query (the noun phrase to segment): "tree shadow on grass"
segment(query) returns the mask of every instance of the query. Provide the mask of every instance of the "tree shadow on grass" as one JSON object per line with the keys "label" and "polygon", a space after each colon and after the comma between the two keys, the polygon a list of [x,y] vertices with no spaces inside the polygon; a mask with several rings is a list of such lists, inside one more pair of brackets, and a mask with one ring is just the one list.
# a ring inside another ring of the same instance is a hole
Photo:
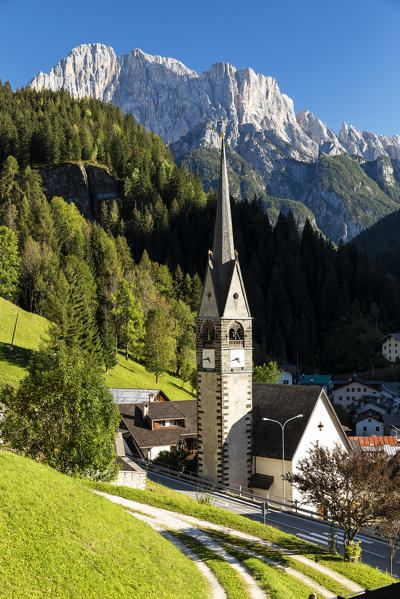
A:
{"label": "tree shadow on grass", "polygon": [[17,346],[12,346],[12,347],[8,344],[0,342],[0,361],[15,365],[22,367],[27,367],[33,354],[33,350],[28,349]]}
{"label": "tree shadow on grass", "polygon": [[185,388],[179,385],[172,381],[168,381],[168,384],[180,390],[181,391],[183,391],[193,398],[195,397],[194,394],[189,391]]}
{"label": "tree shadow on grass", "polygon": [[137,372],[131,368],[125,365],[120,362],[118,362],[118,365],[127,370],[135,374],[139,374],[141,373]]}

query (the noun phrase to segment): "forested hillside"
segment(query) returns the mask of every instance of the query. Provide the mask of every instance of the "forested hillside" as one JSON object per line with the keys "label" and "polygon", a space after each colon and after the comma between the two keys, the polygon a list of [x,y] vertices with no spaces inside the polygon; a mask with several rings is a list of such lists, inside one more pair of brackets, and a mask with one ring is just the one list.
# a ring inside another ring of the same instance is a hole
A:
{"label": "forested hillside", "polygon": [[[8,85],[0,87],[0,245],[7,260],[0,263],[0,295],[18,302],[22,307],[45,316],[57,324],[63,335],[92,348],[107,367],[114,361],[116,343],[136,359],[147,360],[151,368],[157,369],[146,353],[155,330],[162,332],[169,368],[187,379],[193,366],[193,318],[198,305],[207,252],[212,240],[216,195],[212,189],[205,195],[198,177],[176,166],[161,139],[139,127],[132,118],[113,106],[92,99],[74,100],[65,92],[23,90],[13,93]],[[307,368],[347,371],[373,365],[379,359],[376,344],[382,332],[400,325],[400,287],[353,247],[335,248],[307,223],[301,235],[291,214],[279,217],[273,229],[261,201],[232,204],[235,240],[247,288],[251,310],[254,316],[255,362],[264,362],[268,357],[296,362]],[[87,222],[75,207],[56,197],[48,203],[36,165],[78,161],[100,161],[123,181],[123,196],[102,203],[100,222]]]}
{"label": "forested hillside", "polygon": [[400,226],[400,210],[387,216],[371,227],[363,232],[353,241],[358,250],[366,253],[400,282],[400,238],[399,234]]}

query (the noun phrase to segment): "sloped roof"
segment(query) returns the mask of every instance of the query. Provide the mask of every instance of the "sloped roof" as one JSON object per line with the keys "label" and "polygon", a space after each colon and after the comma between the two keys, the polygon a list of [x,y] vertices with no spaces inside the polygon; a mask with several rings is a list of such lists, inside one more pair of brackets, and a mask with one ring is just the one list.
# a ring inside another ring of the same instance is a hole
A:
{"label": "sloped roof", "polygon": [[148,416],[151,420],[166,419],[180,419],[185,418],[185,410],[181,408],[181,404],[186,402],[177,401],[175,402],[170,401],[166,402],[153,402],[148,405]]}
{"label": "sloped roof", "polygon": [[272,484],[274,480],[274,476],[255,473],[251,477],[247,487],[251,488],[262,489],[268,490]]}
{"label": "sloped roof", "polygon": [[109,389],[113,396],[115,403],[140,403],[158,401],[169,401],[168,397],[159,389],[146,389],[124,388],[111,388]]}
{"label": "sloped roof", "polygon": [[[197,400],[189,400],[187,401],[165,402],[157,402],[149,404],[149,416],[153,419],[174,418],[172,419],[185,418],[185,427],[176,426],[160,427],[153,430],[149,427],[147,420],[143,414],[144,404],[119,404],[118,407],[123,422],[135,441],[139,448],[148,448],[159,446],[176,445],[181,439],[183,435],[187,437],[197,435]],[[167,409],[174,411],[167,411]]]}
{"label": "sloped roof", "polygon": [[396,339],[396,340],[400,340],[400,333],[396,332],[398,333],[390,333],[385,336],[381,339],[381,342],[385,341],[387,338],[392,337]]}
{"label": "sloped roof", "polygon": [[358,443],[360,447],[383,447],[384,445],[393,446],[397,447],[397,441],[395,436],[388,436],[384,435],[380,436],[376,435],[369,436],[353,436],[349,437],[349,441]]}
{"label": "sloped roof", "polygon": [[352,422],[357,423],[366,419],[369,418],[373,419],[379,422],[382,422],[383,416],[381,413],[373,409],[369,408],[369,409],[363,411],[359,413],[357,417]]}
{"label": "sloped roof", "polygon": [[382,382],[382,390],[383,392],[387,392],[395,396],[400,396],[400,382]]}
{"label": "sloped roof", "polygon": [[305,374],[301,377],[299,385],[317,385],[322,386],[328,384],[331,380],[333,375],[329,374],[324,375],[320,374],[315,374],[305,375]]}
{"label": "sloped roof", "polygon": [[278,459],[282,458],[281,429],[276,423],[263,421],[262,418],[267,417],[282,422],[302,412],[303,417],[288,423],[285,428],[285,460],[291,460],[297,448],[313,410],[322,392],[319,387],[311,386],[300,386],[272,385],[260,383],[253,383],[253,454],[258,456]]}
{"label": "sloped roof", "polygon": [[378,390],[380,386],[380,381],[375,380],[371,380],[373,381],[362,379],[356,376],[345,379],[333,379],[334,386],[334,390],[348,385],[354,384],[358,384],[372,388]]}

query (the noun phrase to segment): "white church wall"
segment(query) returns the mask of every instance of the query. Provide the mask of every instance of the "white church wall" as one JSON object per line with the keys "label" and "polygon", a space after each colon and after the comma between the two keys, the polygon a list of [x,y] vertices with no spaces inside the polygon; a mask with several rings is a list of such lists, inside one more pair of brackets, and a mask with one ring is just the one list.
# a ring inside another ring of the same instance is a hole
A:
{"label": "white church wall", "polygon": [[[320,397],[317,402],[298,446],[293,457],[292,464],[292,472],[296,473],[299,461],[306,456],[308,452],[317,441],[320,445],[332,449],[337,445],[342,449],[347,450],[347,446],[345,444],[334,419],[332,417],[330,410],[327,409],[321,397]],[[292,493],[292,500],[297,501],[301,500],[301,496],[297,490],[293,488]],[[311,509],[315,509],[315,506],[307,506]],[[321,430],[319,426],[321,424],[324,426]]]}

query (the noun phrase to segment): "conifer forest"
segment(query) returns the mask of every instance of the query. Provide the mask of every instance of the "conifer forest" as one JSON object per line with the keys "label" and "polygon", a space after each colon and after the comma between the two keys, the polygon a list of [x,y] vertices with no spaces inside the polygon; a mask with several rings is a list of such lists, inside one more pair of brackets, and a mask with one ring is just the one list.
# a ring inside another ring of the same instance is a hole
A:
{"label": "conifer forest", "polygon": [[[194,364],[194,319],[199,303],[208,249],[212,246],[217,191],[204,192],[199,176],[175,164],[170,152],[159,136],[148,132],[117,107],[92,99],[73,100],[68,93],[23,89],[13,92],[8,84],[0,85],[0,251],[7,259],[0,260],[0,294],[28,310],[48,317],[63,338],[90,350],[106,370],[114,364],[116,346],[139,361],[146,361],[145,339],[156,323],[162,323],[164,337],[172,340],[165,367],[187,379]],[[258,365],[270,359],[298,364],[303,368],[327,370],[334,374],[380,365],[379,340],[387,331],[400,327],[400,285],[353,244],[335,246],[307,222],[300,232],[291,214],[280,216],[272,228],[262,199],[255,197],[232,203],[233,227],[254,324],[254,361]],[[88,163],[105,166],[120,185],[120,197],[102,203],[97,222],[85,219],[76,206],[59,197],[47,200],[38,168],[70,162]]]}

